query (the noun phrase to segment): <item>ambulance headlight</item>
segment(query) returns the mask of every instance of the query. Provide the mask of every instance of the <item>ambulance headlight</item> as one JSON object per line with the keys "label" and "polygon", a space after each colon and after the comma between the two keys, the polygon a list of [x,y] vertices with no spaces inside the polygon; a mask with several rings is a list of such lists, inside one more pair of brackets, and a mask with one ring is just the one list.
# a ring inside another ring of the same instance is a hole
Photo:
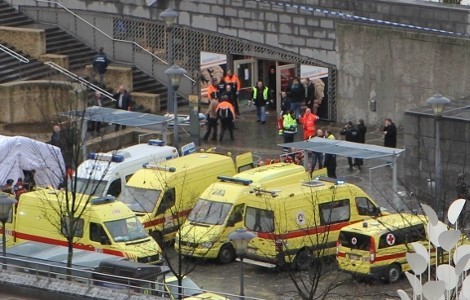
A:
{"label": "ambulance headlight", "polygon": [[201,247],[204,248],[208,248],[208,249],[212,248],[213,244],[213,242],[203,242],[202,244],[201,242]]}

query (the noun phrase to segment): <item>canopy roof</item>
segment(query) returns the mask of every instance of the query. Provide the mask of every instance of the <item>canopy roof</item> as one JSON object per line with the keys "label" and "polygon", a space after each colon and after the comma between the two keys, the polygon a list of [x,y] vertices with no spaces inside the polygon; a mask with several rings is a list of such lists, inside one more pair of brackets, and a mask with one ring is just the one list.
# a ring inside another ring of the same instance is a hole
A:
{"label": "canopy roof", "polygon": [[166,128],[169,121],[173,119],[172,117],[168,117],[147,113],[136,112],[104,107],[92,106],[85,109],[75,110],[61,113],[62,115],[74,117],[83,117],[87,120],[92,121],[110,123],[148,129],[160,130]]}
{"label": "canopy roof", "polygon": [[406,149],[390,148],[381,146],[366,144],[349,142],[341,140],[336,140],[316,137],[305,141],[295,142],[291,143],[279,144],[279,146],[293,148],[302,150],[333,154],[347,157],[351,157],[363,159],[375,159],[379,158],[389,159],[392,157],[398,157]]}

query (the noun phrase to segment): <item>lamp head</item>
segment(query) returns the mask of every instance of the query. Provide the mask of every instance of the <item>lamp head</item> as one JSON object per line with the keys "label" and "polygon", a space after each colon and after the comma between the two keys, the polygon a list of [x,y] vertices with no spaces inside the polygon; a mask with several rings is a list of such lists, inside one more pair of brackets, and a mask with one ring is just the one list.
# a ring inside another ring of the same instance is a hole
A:
{"label": "lamp head", "polygon": [[4,193],[0,193],[0,221],[4,221],[8,220],[12,206],[16,203],[17,203],[17,200],[9,195],[9,194]]}
{"label": "lamp head", "polygon": [[242,257],[246,254],[248,247],[249,242],[250,242],[253,238],[257,236],[251,232],[250,232],[243,228],[241,228],[229,234],[228,238],[230,239],[235,249],[236,254],[241,257]]}
{"label": "lamp head", "polygon": [[180,84],[181,77],[187,73],[188,72],[184,69],[176,65],[173,65],[164,72],[169,78],[173,89],[176,91],[179,88]]}
{"label": "lamp head", "polygon": [[163,19],[164,19],[165,23],[168,28],[170,28],[175,24],[176,20],[179,15],[179,13],[171,8],[172,7],[169,7],[161,13],[160,13],[159,17]]}
{"label": "lamp head", "polygon": [[433,110],[433,114],[436,116],[441,116],[445,105],[451,102],[452,101],[438,93],[429,98],[426,102],[431,106]]}

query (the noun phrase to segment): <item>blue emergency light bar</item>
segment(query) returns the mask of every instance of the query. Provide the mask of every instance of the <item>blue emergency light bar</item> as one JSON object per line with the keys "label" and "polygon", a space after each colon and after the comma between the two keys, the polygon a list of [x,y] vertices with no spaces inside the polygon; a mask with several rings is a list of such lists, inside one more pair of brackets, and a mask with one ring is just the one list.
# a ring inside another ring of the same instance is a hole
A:
{"label": "blue emergency light bar", "polygon": [[152,140],[148,140],[148,145],[160,146],[164,146],[165,144],[163,140],[157,139],[150,139]]}
{"label": "blue emergency light bar", "polygon": [[219,176],[216,178],[220,180],[223,182],[229,182],[238,183],[242,184],[246,186],[254,182],[252,180],[236,178],[227,176]]}
{"label": "blue emergency light bar", "polygon": [[90,200],[90,204],[95,205],[99,205],[113,202],[117,199],[113,196],[108,195],[108,196],[97,198],[93,198],[95,199]]}
{"label": "blue emergency light bar", "polygon": [[148,169],[160,170],[170,172],[176,172],[176,168],[172,167],[167,167],[165,166],[152,164],[148,163],[144,163],[142,166],[143,168]]}

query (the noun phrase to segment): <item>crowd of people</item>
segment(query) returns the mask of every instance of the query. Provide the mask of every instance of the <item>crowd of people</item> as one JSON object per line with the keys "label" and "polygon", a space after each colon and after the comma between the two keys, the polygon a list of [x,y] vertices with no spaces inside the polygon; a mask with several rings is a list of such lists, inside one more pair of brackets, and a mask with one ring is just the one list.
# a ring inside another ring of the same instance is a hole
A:
{"label": "crowd of people", "polygon": [[35,170],[24,171],[25,178],[19,177],[15,183],[13,179],[7,179],[5,183],[2,185],[1,190],[2,192],[13,195],[18,201],[20,196],[20,195],[26,192],[34,190],[36,186],[35,180],[34,178],[35,174]]}

